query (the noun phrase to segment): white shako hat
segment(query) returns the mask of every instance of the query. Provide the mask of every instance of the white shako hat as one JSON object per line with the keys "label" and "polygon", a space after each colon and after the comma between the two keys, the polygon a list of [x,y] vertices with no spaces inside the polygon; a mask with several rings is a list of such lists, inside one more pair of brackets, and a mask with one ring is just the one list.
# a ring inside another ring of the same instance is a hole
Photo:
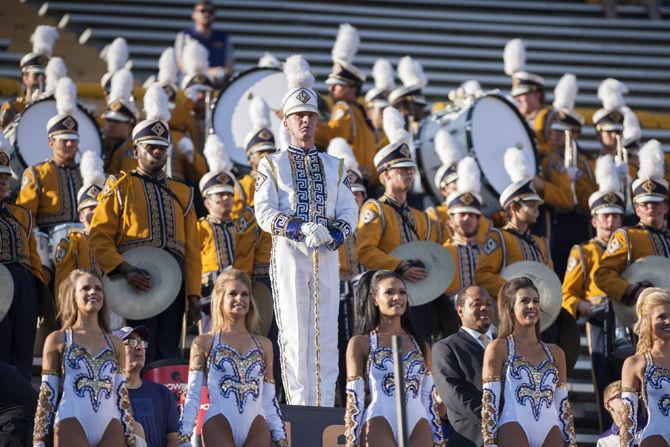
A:
{"label": "white shako hat", "polygon": [[664,155],[659,141],[655,140],[650,140],[641,147],[638,153],[639,162],[638,177],[632,184],[632,191],[633,199],[634,203],[657,202],[668,200],[668,183],[664,178]]}
{"label": "white shako hat", "polygon": [[158,83],[153,83],[147,90],[143,98],[145,115],[145,119],[133,127],[132,136],[133,144],[137,145],[139,143],[160,145],[170,147],[171,141],[168,122],[170,118],[170,113],[168,107],[168,98],[163,89]]}
{"label": "white shako hat", "polygon": [[410,137],[409,133],[405,128],[405,118],[399,110],[390,106],[384,109],[383,116],[383,129],[388,138],[390,143],[378,151],[373,160],[377,171],[379,174],[388,169],[404,167],[411,167],[416,168],[417,166],[412,157],[410,146]]}
{"label": "white shako hat", "polygon": [[435,151],[442,164],[436,172],[434,179],[435,184],[439,190],[458,179],[457,167],[458,163],[464,156],[463,152],[456,141],[446,128],[443,127],[438,130],[434,137]]}
{"label": "white shako hat", "polygon": [[293,55],[288,58],[284,65],[284,72],[287,78],[288,86],[288,90],[282,100],[282,109],[285,117],[298,112],[310,112],[318,114],[317,93],[313,89],[314,77],[310,71],[310,67],[306,60],[300,55]]}
{"label": "white shako hat", "polygon": [[395,75],[394,70],[391,64],[386,58],[378,58],[373,66],[372,72],[372,76],[374,80],[374,87],[369,90],[365,95],[365,99],[369,107],[373,107],[382,108],[388,106],[388,95],[396,87],[394,77]]}
{"label": "white shako hat", "polygon": [[234,194],[235,179],[231,172],[233,164],[229,155],[223,143],[218,135],[214,134],[210,134],[207,138],[203,152],[210,170],[203,176],[199,182],[199,188],[203,198],[210,194],[221,193],[225,193]]}
{"label": "white shako hat", "polygon": [[72,140],[79,140],[78,123],[74,115],[77,110],[77,95],[76,86],[70,78],[65,77],[60,79],[54,93],[58,114],[51,118],[47,123],[47,133],[49,138]]}
{"label": "white shako hat", "polygon": [[77,210],[80,211],[85,208],[98,205],[98,196],[102,190],[106,179],[104,174],[103,161],[99,154],[92,150],[87,150],[82,154],[79,166],[83,185],[79,190],[77,194]]}
{"label": "white shako hat", "polygon": [[132,67],[132,63],[129,59],[129,53],[127,41],[123,37],[118,37],[111,43],[104,47],[99,56],[106,61],[107,67],[107,72],[102,76],[100,84],[106,94],[109,94],[111,87],[111,80],[115,73],[125,67],[130,68]]}
{"label": "white shako hat", "polygon": [[55,42],[59,36],[56,28],[48,25],[38,25],[34,31],[30,38],[32,45],[32,51],[21,58],[20,63],[21,72],[44,73],[47,64],[52,55]]}
{"label": "white shako hat", "polygon": [[365,82],[366,76],[362,71],[353,65],[353,60],[358,50],[360,43],[360,38],[357,29],[349,24],[345,23],[340,25],[334,46],[331,53],[333,64],[331,72],[325,82],[327,85],[347,85],[360,86]]}
{"label": "white shako hat", "polygon": [[562,131],[576,129],[580,129],[584,124],[585,120],[579,113],[574,110],[576,97],[578,92],[578,88],[577,79],[575,75],[571,73],[566,73],[561,77],[554,90],[554,102],[553,100],[554,116],[551,126],[551,130]]}
{"label": "white shako hat", "polygon": [[504,49],[503,60],[504,58],[504,70],[506,74],[512,78],[512,88],[510,93],[513,97],[525,94],[534,91],[544,91],[545,82],[542,77],[527,70],[526,67],[526,50],[524,40],[516,38],[507,42]]}
{"label": "white shako hat", "polygon": [[627,87],[621,82],[613,78],[607,78],[600,84],[597,94],[602,103],[602,108],[598,109],[593,115],[592,120],[597,131],[614,131],[621,132],[623,129],[623,122],[624,118],[623,109],[625,102],[623,95],[628,92]]}
{"label": "white shako hat", "polygon": [[603,214],[623,214],[625,205],[623,196],[621,192],[621,185],[619,177],[616,171],[616,167],[614,159],[611,155],[603,155],[596,160],[595,171],[595,175],[599,190],[591,194],[588,201],[590,210],[592,215]]}
{"label": "white shako hat", "polygon": [[504,189],[499,198],[499,202],[503,209],[508,208],[513,202],[528,201],[537,201],[544,202],[531,183],[532,178],[531,165],[526,155],[523,150],[517,147],[509,147],[504,154],[504,167],[510,178],[513,182]]}
{"label": "white shako hat", "polygon": [[476,161],[473,157],[467,156],[458,162],[457,169],[458,174],[457,181],[457,190],[449,194],[447,198],[447,205],[449,214],[458,213],[473,213],[481,215],[482,198],[480,194],[481,186],[481,173]]}

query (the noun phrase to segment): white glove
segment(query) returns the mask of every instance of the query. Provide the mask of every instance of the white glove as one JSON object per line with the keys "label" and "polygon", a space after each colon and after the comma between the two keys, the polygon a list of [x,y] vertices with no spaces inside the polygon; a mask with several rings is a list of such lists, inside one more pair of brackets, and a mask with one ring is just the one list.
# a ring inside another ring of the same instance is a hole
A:
{"label": "white glove", "polygon": [[313,234],[317,226],[315,223],[311,222],[306,222],[301,225],[300,230],[302,234],[306,237]]}
{"label": "white glove", "polygon": [[626,162],[617,160],[616,163],[616,170],[618,175],[620,179],[625,179],[628,177],[629,173],[629,168],[627,163]]}
{"label": "white glove", "polygon": [[332,237],[328,229],[322,224],[317,224],[313,234],[317,240],[319,245],[327,244],[332,242]]}
{"label": "white glove", "polygon": [[305,244],[306,244],[308,248],[316,248],[320,245],[315,235],[311,234],[310,234],[306,236],[305,240]]}
{"label": "white glove", "polygon": [[566,170],[571,182],[572,182],[576,181],[579,176],[579,172],[580,172],[579,168],[573,167],[567,167]]}

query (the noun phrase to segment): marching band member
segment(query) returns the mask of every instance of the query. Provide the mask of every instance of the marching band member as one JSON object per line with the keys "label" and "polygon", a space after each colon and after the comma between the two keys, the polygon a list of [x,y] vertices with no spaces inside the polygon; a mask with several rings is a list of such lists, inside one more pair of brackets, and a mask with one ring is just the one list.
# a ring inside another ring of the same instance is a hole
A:
{"label": "marching band member", "polygon": [[122,275],[135,292],[151,289],[151,279],[145,271],[136,268],[125,261],[122,253],[134,247],[143,246],[159,247],[175,258],[183,270],[182,288],[175,295],[175,299],[167,309],[158,315],[147,320],[128,322],[131,326],[146,325],[152,335],[146,361],[162,358],[178,357],[179,331],[174,329],[181,326],[186,297],[189,303],[188,310],[190,319],[194,321],[198,319],[201,271],[200,248],[195,212],[193,208],[193,192],[190,187],[166,177],[164,170],[167,159],[167,151],[170,144],[168,124],[167,98],[159,85],[152,85],[144,96],[146,119],[135,126],[132,137],[139,169],[124,174],[118,178],[109,176],[92,220],[89,239],[94,258],[106,274],[112,276]]}
{"label": "marching band member", "polygon": [[30,39],[32,43],[32,51],[21,58],[20,63],[22,90],[23,88],[23,95],[2,104],[0,111],[0,128],[4,128],[34,100],[41,94],[44,89],[45,79],[45,68],[53,52],[53,47],[58,36],[58,32],[55,27],[46,25],[38,25],[32,35]]}
{"label": "marching band member", "polygon": [[64,238],[57,242],[54,252],[55,277],[54,284],[57,293],[60,285],[69,275],[74,270],[92,270],[101,273],[92,255],[89,244],[88,235],[90,228],[92,217],[98,203],[98,197],[101,192],[105,182],[105,178],[102,159],[92,150],[88,150],[81,156],[80,169],[83,181],[83,187],[77,192],[78,201],[77,208],[79,215],[79,221],[86,227],[84,232],[72,231]]}
{"label": "marching band member", "polygon": [[34,216],[37,226],[45,232],[59,224],[69,222],[75,222],[78,218],[76,206],[77,200],[76,192],[82,187],[82,181],[78,166],[75,159],[78,149],[79,134],[77,121],[74,114],[77,109],[77,97],[75,84],[68,78],[61,78],[55,91],[58,113],[47,122],[48,142],[52,152],[52,157],[48,160],[25,170],[16,203],[27,208]]}
{"label": "marching band member", "polygon": [[[439,223],[438,228],[438,241],[444,244],[451,241],[454,236],[451,228],[449,224],[450,217],[447,198],[457,190],[457,185],[458,175],[457,168],[460,161],[464,156],[457,142],[445,128],[441,128],[437,132],[434,139],[435,145],[435,150],[442,163],[435,175],[434,181],[444,198],[444,202],[434,207],[427,208],[426,211],[431,219]],[[481,243],[483,243],[491,226],[491,221],[487,218],[480,219],[477,228],[477,240]]]}
{"label": "marching band member", "polygon": [[138,117],[138,112],[132,95],[133,85],[133,76],[129,69],[123,68],[113,75],[110,80],[109,102],[105,111],[102,115],[102,121],[104,172],[110,175],[118,175],[122,172],[129,172],[137,167],[137,161],[133,155],[133,148],[131,134]]}
{"label": "marching band member", "polygon": [[[351,447],[362,445],[394,445],[398,442],[395,403],[396,388],[388,383],[393,381],[393,359],[390,345],[392,336],[396,335],[401,338],[401,343],[405,394],[407,438],[412,446],[446,446],[447,442],[443,434],[436,401],[437,392],[433,381],[431,369],[431,352],[429,344],[419,338],[413,329],[407,313],[409,303],[405,283],[398,273],[386,270],[366,272],[359,282],[357,289],[356,335],[350,340],[347,350],[347,373],[345,427],[346,446]],[[370,394],[369,405],[365,405],[366,387]]]}
{"label": "marching band member", "polygon": [[526,51],[525,44],[522,39],[516,38],[507,42],[504,51],[504,72],[512,78],[512,87],[510,94],[514,99],[519,110],[528,123],[530,128],[534,131],[538,144],[538,148],[541,154],[551,151],[547,146],[549,139],[549,118],[551,114],[551,107],[545,104],[545,82],[542,77],[526,70]]}
{"label": "marching band member", "polygon": [[132,65],[132,61],[129,61],[129,51],[127,41],[122,37],[117,37],[108,45],[104,47],[99,56],[106,62],[107,67],[107,71],[101,78],[100,85],[103,91],[104,98],[107,105],[110,101],[111,83],[112,79],[116,73],[124,68],[130,68]]}
{"label": "marching band member", "polygon": [[387,59],[380,58],[376,60],[372,70],[372,74],[374,81],[374,87],[369,90],[365,96],[366,108],[367,116],[375,131],[375,139],[377,143],[377,147],[383,147],[388,144],[388,140],[383,131],[383,109],[388,106],[388,96],[396,87],[394,78],[395,74],[394,70],[391,64]]}
{"label": "marching band member", "polygon": [[[642,292],[636,305],[638,320],[635,325],[635,331],[639,338],[635,355],[629,357],[625,360],[622,372],[622,389],[621,398],[625,417],[619,433],[621,447],[632,447],[638,445],[642,447],[670,445],[670,433],[668,429],[670,422],[670,415],[668,399],[670,392],[670,336],[668,329],[670,325],[670,293],[667,289],[649,288]],[[639,431],[637,424],[638,405],[646,407],[647,425]]]}
{"label": "marching band member", "polygon": [[116,445],[135,446],[134,422],[130,405],[125,374],[125,354],[123,344],[119,338],[110,334],[106,300],[100,275],[90,271],[74,270],[61,285],[59,317],[63,328],[51,333],[46,339],[43,352],[42,375],[34,427],[33,447],[50,446],[49,439],[53,436],[55,445]]}
{"label": "marching band member", "polygon": [[258,166],[260,160],[264,154],[271,153],[276,151],[275,139],[271,129],[270,110],[266,102],[259,96],[254,96],[249,103],[249,117],[252,124],[252,130],[245,136],[245,151],[248,158],[251,169],[250,173],[240,178],[238,182],[240,187],[236,195],[235,202],[233,206],[233,213],[236,217],[244,206],[254,207],[254,196]]}
{"label": "marching band member", "polygon": [[191,446],[190,440],[201,406],[203,385],[207,382],[209,406],[204,418],[202,432],[205,445],[230,445],[238,447],[249,445],[269,445],[271,440],[273,446],[287,446],[287,437],[278,403],[276,399],[272,365],[273,359],[271,342],[266,338],[252,334],[258,325],[258,314],[257,305],[251,293],[251,283],[249,277],[241,271],[233,270],[218,276],[214,287],[212,303],[212,329],[207,333],[196,337],[193,342],[190,355],[188,387],[180,424],[180,446]]}
{"label": "marching band member", "polygon": [[620,301],[629,306],[635,304],[638,296],[649,284],[642,282],[631,284],[620,276],[625,268],[639,258],[652,255],[670,257],[670,236],[666,224],[668,209],[668,184],[664,177],[663,151],[658,141],[650,140],[639,151],[640,166],[637,179],[632,185],[632,192],[635,211],[640,220],[638,225],[622,228],[616,231],[610,239],[606,250],[600,259],[594,277],[596,286],[611,298]]}
{"label": "marching band member", "polygon": [[332,50],[333,66],[330,74],[325,82],[328,86],[334,102],[328,123],[320,123],[317,129],[316,140],[317,146],[327,147],[330,140],[336,137],[342,137],[350,144],[366,181],[372,184],[377,184],[377,180],[374,174],[374,156],[378,147],[375,130],[372,124],[368,119],[365,109],[357,100],[361,92],[361,88],[366,78],[365,74],[352,64],[360,43],[358,32],[354,27],[348,24],[341,24]]}
{"label": "marching band member", "polygon": [[506,215],[507,223],[502,229],[492,228],[482,248],[475,274],[475,283],[485,288],[493,298],[497,296],[505,281],[499,274],[506,266],[519,261],[528,260],[539,262],[553,268],[548,241],[544,238],[531,234],[529,228],[537,219],[539,215],[539,206],[544,202],[533,187],[528,159],[520,149],[514,147],[507,149],[504,158],[504,166],[513,183],[500,194],[499,201]]}
{"label": "marching band member", "polygon": [[[333,406],[337,369],[337,357],[331,354],[337,351],[337,319],[339,280],[337,247],[354,234],[358,212],[342,161],[317,151],[313,143],[317,120],[317,95],[312,88],[313,77],[305,60],[300,56],[293,56],[285,62],[284,70],[288,78],[289,90],[283,98],[284,127],[291,133],[291,143],[287,149],[272,155],[265,155],[260,162],[256,181],[255,212],[260,228],[273,235],[271,271],[275,310],[279,333],[282,374],[288,403],[292,404]],[[321,351],[329,355],[321,357]]]}
{"label": "marching band member", "polygon": [[613,157],[609,155],[599,157],[596,163],[595,175],[600,189],[589,197],[592,218],[591,223],[596,231],[596,236],[586,243],[574,245],[571,249],[563,282],[563,302],[562,307],[569,311],[576,320],[581,314],[589,319],[586,326],[588,345],[592,363],[592,374],[595,387],[598,407],[600,411],[600,424],[603,429],[608,426],[609,418],[603,406],[603,395],[605,387],[617,378],[619,370],[614,373],[608,368],[607,355],[605,351],[606,341],[614,327],[614,321],[609,316],[607,322],[595,315],[591,318],[595,306],[607,301],[606,294],[595,285],[594,279],[595,267],[606,248],[611,235],[621,226],[624,209],[624,199],[620,191],[620,184]]}
{"label": "marching band member", "polygon": [[539,341],[540,325],[540,299],[538,289],[531,280],[524,276],[504,283],[498,296],[498,312],[500,319],[497,338],[490,342],[485,350],[483,368],[482,430],[484,446],[512,445],[525,437],[528,447],[541,447],[545,445],[563,445],[573,447],[577,446],[572,414],[568,396],[565,354],[559,346]]}
{"label": "marching band member", "polygon": [[10,156],[11,145],[0,133],[0,230],[3,242],[0,251],[2,265],[9,271],[14,287],[11,307],[0,323],[0,337],[3,341],[0,348],[0,360],[15,367],[26,380],[30,380],[33,357],[33,347],[36,335],[35,329],[39,310],[39,293],[37,281],[45,282],[40,259],[37,251],[35,238],[33,234],[33,221],[30,211],[19,205],[15,205],[7,200],[10,192],[9,178],[11,177]]}
{"label": "marching band member", "polygon": [[422,90],[427,86],[428,80],[420,63],[409,56],[405,56],[399,60],[397,71],[398,77],[401,81],[403,85],[396,88],[389,94],[388,101],[390,105],[398,109],[409,122],[409,130],[412,137],[418,134],[419,125],[425,114],[425,107],[428,104]]}
{"label": "marching band member", "polygon": [[[391,143],[380,150],[375,157],[375,165],[385,192],[381,198],[368,200],[361,210],[356,241],[356,249],[358,260],[366,269],[397,271],[408,281],[419,281],[427,277],[426,269],[412,262],[393,257],[389,253],[399,245],[418,240],[427,240],[438,242],[437,224],[430,219],[426,213],[407,205],[407,196],[412,187],[416,166],[409,147],[409,134],[404,127],[405,119],[395,107],[387,107],[384,112],[384,130]],[[432,313],[432,302],[424,305],[412,307],[410,315],[416,327],[429,337],[431,324],[426,324]]]}
{"label": "marching band member", "polygon": [[[234,177],[230,171],[232,164],[222,143],[216,134],[210,134],[207,140],[204,152],[211,170],[200,180],[199,188],[208,212],[207,216],[200,218],[197,225],[200,237],[200,251],[202,267],[202,297],[209,297],[216,277],[225,270],[232,268],[236,253],[234,224],[231,214],[235,185]],[[201,322],[202,332],[206,332],[209,322],[208,317]]]}

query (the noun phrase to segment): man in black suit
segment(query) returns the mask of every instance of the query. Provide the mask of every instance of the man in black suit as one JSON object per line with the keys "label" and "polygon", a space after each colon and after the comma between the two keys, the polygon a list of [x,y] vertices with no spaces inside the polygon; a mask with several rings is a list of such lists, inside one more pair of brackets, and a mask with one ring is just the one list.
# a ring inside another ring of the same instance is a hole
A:
{"label": "man in black suit", "polygon": [[432,349],[432,367],[433,377],[440,396],[446,407],[449,421],[449,446],[454,447],[479,447],[483,445],[481,423],[482,381],[482,367],[485,346],[494,338],[491,330],[493,311],[491,298],[486,290],[478,286],[470,286],[459,292],[456,301],[456,309],[463,325],[458,332],[436,343]]}

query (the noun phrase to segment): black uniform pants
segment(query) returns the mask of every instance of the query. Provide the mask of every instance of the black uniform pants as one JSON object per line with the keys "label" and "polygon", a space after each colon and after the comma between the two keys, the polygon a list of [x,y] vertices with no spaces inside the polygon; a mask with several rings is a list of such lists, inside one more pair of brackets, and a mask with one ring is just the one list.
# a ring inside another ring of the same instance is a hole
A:
{"label": "black uniform pants", "polygon": [[0,361],[0,417],[0,446],[9,447],[27,447],[32,445],[32,434],[38,394],[35,390],[15,368],[4,362]]}

